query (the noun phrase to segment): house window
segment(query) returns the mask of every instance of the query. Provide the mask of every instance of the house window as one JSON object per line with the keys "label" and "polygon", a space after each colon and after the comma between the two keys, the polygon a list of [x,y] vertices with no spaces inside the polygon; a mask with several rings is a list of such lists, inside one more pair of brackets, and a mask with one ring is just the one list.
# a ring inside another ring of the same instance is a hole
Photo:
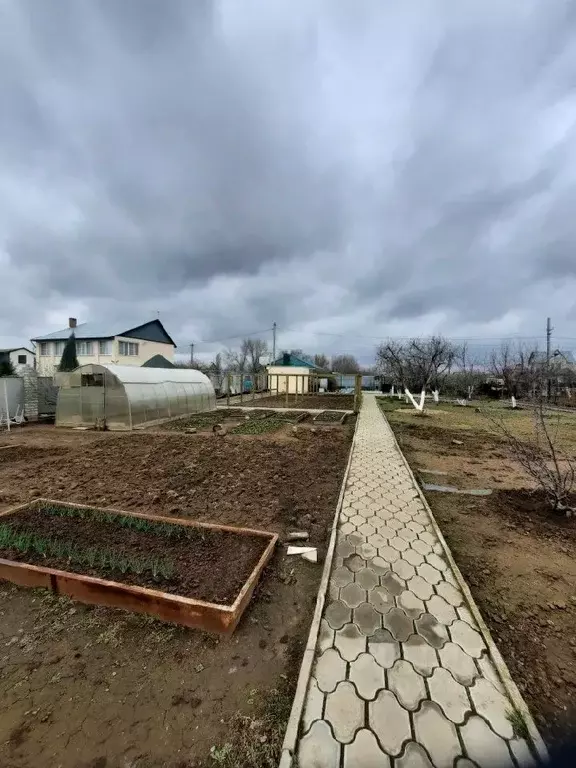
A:
{"label": "house window", "polygon": [[63,341],[58,341],[60,342],[55,342],[55,355],[60,357],[63,353],[65,346],[65,342]]}
{"label": "house window", "polygon": [[93,354],[92,347],[92,342],[86,341],[77,341],[76,346],[77,356],[90,356]]}
{"label": "house window", "polygon": [[49,356],[50,354],[50,343],[48,342],[41,342],[40,345],[40,355],[43,356]]}
{"label": "house window", "polygon": [[120,341],[119,344],[119,354],[122,356],[138,356],[139,352],[139,344],[130,342]]}
{"label": "house window", "polygon": [[99,354],[102,355],[111,355],[112,353],[111,345],[111,341],[105,340],[103,341],[99,341]]}
{"label": "house window", "polygon": [[25,355],[18,355],[18,359],[17,357],[18,363],[20,365],[26,365],[27,361],[27,356]]}

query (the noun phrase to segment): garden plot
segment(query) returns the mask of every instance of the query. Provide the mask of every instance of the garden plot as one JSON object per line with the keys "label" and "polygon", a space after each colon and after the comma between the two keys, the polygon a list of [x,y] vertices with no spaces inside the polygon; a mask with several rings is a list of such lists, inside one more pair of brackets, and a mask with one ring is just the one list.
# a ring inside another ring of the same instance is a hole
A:
{"label": "garden plot", "polygon": [[[230,409],[222,409],[193,415],[182,419],[166,422],[160,426],[160,430],[164,430],[185,432],[189,430],[204,431],[210,431],[217,424],[224,424],[228,429],[248,420],[257,420],[265,418],[269,415],[274,414],[274,410],[249,411],[238,408],[232,408]],[[156,425],[155,429],[159,429]]]}
{"label": "garden plot", "polygon": [[[0,576],[21,585],[46,587],[88,603],[122,607],[194,627],[225,632],[233,631],[274,548],[277,536],[265,532],[210,525],[164,517],[154,517],[43,500],[38,500],[0,514]],[[230,570],[230,557],[234,559],[234,570]]]}
{"label": "garden plot", "polygon": [[287,408],[310,409],[318,409],[353,410],[354,406],[354,395],[344,394],[320,394],[313,393],[309,394],[283,394],[266,396],[259,399],[258,404],[268,408]]}
{"label": "garden plot", "polygon": [[[551,745],[571,736],[576,710],[576,519],[553,514],[542,494],[514,459],[513,453],[489,420],[472,408],[440,403],[439,414],[433,407],[423,416],[403,409],[405,404],[387,399],[381,405],[406,457],[418,478],[463,489],[486,488],[493,490],[489,496],[472,496],[432,491],[426,493],[427,499],[457,562],[515,680],[526,700],[544,738]],[[528,411],[514,411],[494,403],[479,403],[492,417],[500,415],[517,436],[527,438],[532,430],[532,414]],[[561,414],[557,423],[554,416],[551,421],[568,453],[576,454],[576,416]],[[576,493],[570,502],[576,506]]]}
{"label": "garden plot", "polygon": [[343,424],[346,420],[349,414],[345,412],[339,411],[326,410],[314,416],[313,420],[315,424]]}
{"label": "garden plot", "polygon": [[[176,432],[100,433],[27,426],[18,436],[18,442],[44,449],[0,465],[0,510],[43,497],[88,505],[273,532],[283,541],[288,532],[305,530],[318,550],[319,564],[285,556],[286,546],[279,543],[231,639],[166,622],[133,611],[83,604],[47,590],[28,589],[0,580],[0,637],[2,717],[0,721],[0,765],[21,768],[59,765],[65,768],[130,765],[134,768],[185,768],[277,766],[282,739],[313,614],[321,572],[353,430],[347,425],[333,430],[294,434],[291,428],[257,436],[228,434],[223,439],[206,432],[191,436]],[[236,569],[232,554],[227,573]]]}

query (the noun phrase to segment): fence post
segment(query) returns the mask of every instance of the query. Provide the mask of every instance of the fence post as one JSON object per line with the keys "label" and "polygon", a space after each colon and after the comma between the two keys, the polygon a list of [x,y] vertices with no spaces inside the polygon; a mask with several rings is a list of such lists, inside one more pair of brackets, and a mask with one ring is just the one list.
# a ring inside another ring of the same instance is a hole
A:
{"label": "fence post", "polygon": [[289,405],[289,374],[285,374],[285,406],[288,407]]}
{"label": "fence post", "polygon": [[355,374],[355,382],[354,405],[354,411],[356,414],[359,412],[361,403],[361,397],[362,393],[361,388],[362,382],[362,378],[361,374]]}
{"label": "fence post", "polygon": [[255,396],[256,378],[256,374],[252,374],[251,379],[252,403],[253,402],[255,401]]}
{"label": "fence post", "polygon": [[231,374],[227,372],[227,396],[226,394],[227,400],[226,400],[228,408],[230,405],[230,400],[231,380]]}

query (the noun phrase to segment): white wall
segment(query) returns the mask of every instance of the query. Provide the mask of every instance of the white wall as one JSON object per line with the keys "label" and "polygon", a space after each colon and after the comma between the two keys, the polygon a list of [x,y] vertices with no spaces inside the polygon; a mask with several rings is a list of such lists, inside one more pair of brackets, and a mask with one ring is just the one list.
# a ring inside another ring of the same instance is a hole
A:
{"label": "white wall", "polygon": [[[77,355],[79,365],[94,363],[108,363],[140,366],[155,355],[160,354],[170,360],[174,358],[174,348],[171,344],[128,338],[130,337],[119,336],[111,340],[112,354],[108,355],[100,355],[98,341],[92,341],[93,355]],[[60,362],[61,355],[40,355],[40,342],[38,342],[36,353],[37,369],[40,376],[49,376],[55,373]],[[120,356],[119,351],[119,341],[126,341],[139,344],[137,356]],[[51,353],[55,352],[54,342],[49,342]],[[84,341],[78,338],[77,342]]]}
{"label": "white wall", "polygon": [[[34,353],[24,348],[21,348],[10,352],[9,357],[16,371],[19,365],[27,365],[33,368],[34,364]],[[18,356],[26,355],[26,361],[22,363],[18,363]]]}
{"label": "white wall", "polygon": [[[309,391],[309,377],[310,369],[307,367],[285,366],[270,366],[267,368],[268,376],[268,386],[272,394],[276,393],[281,394],[286,393],[287,389],[289,394],[295,394]],[[288,379],[285,378],[288,374]]]}
{"label": "white wall", "polygon": [[23,379],[17,376],[9,376],[7,377],[0,377],[0,414],[4,417],[6,410],[6,405],[5,386],[7,394],[9,416],[14,417],[16,413],[17,407],[23,408],[24,404],[24,383]]}

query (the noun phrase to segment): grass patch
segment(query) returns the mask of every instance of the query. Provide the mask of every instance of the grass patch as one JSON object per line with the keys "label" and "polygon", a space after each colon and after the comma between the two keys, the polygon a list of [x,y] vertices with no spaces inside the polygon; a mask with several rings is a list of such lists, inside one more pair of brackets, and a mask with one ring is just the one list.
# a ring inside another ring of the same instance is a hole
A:
{"label": "grass patch", "polygon": [[511,709],[506,712],[506,717],[511,724],[515,735],[517,738],[521,738],[525,740],[529,740],[529,730],[524,715],[516,709]]}

